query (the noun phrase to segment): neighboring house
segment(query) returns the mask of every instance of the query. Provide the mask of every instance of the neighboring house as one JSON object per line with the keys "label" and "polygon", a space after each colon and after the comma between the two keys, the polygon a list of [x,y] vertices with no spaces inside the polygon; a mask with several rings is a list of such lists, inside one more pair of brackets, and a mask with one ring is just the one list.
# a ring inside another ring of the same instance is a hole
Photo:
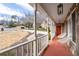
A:
{"label": "neighboring house", "polygon": [[2,25],[0,25],[0,29],[3,28],[5,27]]}
{"label": "neighboring house", "polygon": [[42,28],[47,29],[47,22],[45,21],[43,21],[41,25]]}

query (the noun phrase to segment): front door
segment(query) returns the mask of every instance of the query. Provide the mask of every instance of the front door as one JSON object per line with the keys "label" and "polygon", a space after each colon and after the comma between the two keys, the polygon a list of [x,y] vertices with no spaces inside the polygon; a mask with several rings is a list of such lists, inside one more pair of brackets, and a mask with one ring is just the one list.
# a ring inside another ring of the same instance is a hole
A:
{"label": "front door", "polygon": [[56,36],[60,35],[61,33],[61,26],[62,25],[58,24],[56,26]]}

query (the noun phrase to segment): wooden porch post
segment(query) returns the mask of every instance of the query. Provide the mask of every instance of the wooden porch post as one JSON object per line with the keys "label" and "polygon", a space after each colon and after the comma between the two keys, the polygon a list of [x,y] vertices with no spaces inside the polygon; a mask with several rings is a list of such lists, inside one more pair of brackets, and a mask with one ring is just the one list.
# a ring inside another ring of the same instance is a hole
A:
{"label": "wooden porch post", "polygon": [[36,41],[35,39],[34,46],[34,55],[37,55],[37,32],[36,25],[37,13],[37,4],[35,2],[34,6],[35,10],[34,22],[34,34]]}

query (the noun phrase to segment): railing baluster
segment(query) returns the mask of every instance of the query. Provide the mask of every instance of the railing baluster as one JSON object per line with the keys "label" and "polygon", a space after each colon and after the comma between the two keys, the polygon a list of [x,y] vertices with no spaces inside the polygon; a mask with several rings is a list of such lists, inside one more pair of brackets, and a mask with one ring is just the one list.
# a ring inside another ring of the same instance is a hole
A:
{"label": "railing baluster", "polygon": [[24,46],[22,44],[21,48],[22,52],[22,56],[24,56]]}
{"label": "railing baluster", "polygon": [[31,44],[29,42],[29,57],[31,54]]}
{"label": "railing baluster", "polygon": [[34,50],[33,45],[34,40],[32,43],[32,57],[33,55],[33,48]]}
{"label": "railing baluster", "polygon": [[40,46],[41,46],[40,40],[41,42],[41,37],[39,40],[39,52],[41,48]]}
{"label": "railing baluster", "polygon": [[16,57],[17,55],[17,47],[16,49]]}
{"label": "railing baluster", "polygon": [[36,41],[33,41],[33,55],[36,56]]}
{"label": "railing baluster", "polygon": [[7,56],[9,56],[9,51],[5,52],[7,53]]}
{"label": "railing baluster", "polygon": [[40,49],[39,44],[39,40],[41,39],[38,39],[38,54],[39,52],[39,47]]}
{"label": "railing baluster", "polygon": [[41,51],[41,46],[42,42],[41,44],[41,38],[40,41],[40,49]]}
{"label": "railing baluster", "polygon": [[32,56],[32,41],[30,44],[30,56]]}
{"label": "railing baluster", "polygon": [[29,44],[27,44],[27,56],[29,56]]}
{"label": "railing baluster", "polygon": [[31,41],[29,44],[29,51],[30,55],[29,53],[30,57],[32,54],[31,50],[32,52]]}
{"label": "railing baluster", "polygon": [[36,38],[38,39],[37,42],[37,55],[39,51],[39,44],[38,40],[40,39]]}
{"label": "railing baluster", "polygon": [[40,50],[40,39],[38,39],[38,53]]}
{"label": "railing baluster", "polygon": [[38,41],[39,39],[37,37],[37,56],[38,54]]}

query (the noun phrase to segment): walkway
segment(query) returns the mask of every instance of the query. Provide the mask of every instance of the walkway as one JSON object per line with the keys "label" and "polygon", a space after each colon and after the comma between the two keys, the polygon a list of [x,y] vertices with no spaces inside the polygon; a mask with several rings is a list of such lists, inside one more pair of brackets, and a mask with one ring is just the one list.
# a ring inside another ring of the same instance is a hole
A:
{"label": "walkway", "polygon": [[49,44],[49,45],[43,53],[42,55],[45,56],[72,56],[72,54],[69,48],[66,44],[62,44],[60,43],[56,40],[52,40]]}

